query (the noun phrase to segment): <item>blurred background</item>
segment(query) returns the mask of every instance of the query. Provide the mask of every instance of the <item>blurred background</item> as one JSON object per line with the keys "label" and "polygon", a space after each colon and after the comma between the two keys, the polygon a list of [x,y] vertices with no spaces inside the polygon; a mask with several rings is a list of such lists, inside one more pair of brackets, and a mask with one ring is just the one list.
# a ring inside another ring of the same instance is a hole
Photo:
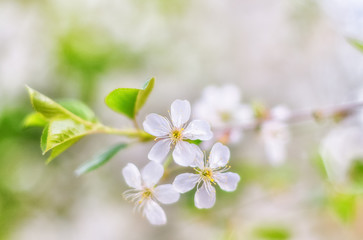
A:
{"label": "blurred background", "polygon": [[127,188],[121,175],[121,169],[130,161],[140,167],[147,163],[147,154],[152,144],[133,146],[121,152],[110,162],[96,171],[80,177],[74,176],[74,170],[98,152],[120,140],[117,136],[92,136],[85,138],[48,165],[39,147],[41,128],[22,128],[24,117],[33,111],[24,85],[28,85],[54,99],[65,98],[80,99],[91,107],[104,124],[120,128],[132,125],[126,118],[112,111],[104,104],[104,97],[113,89],[123,87],[140,88],[151,76],[156,78],[155,88],[139,117],[140,123],[149,112],[165,114],[172,101],[178,98],[196,102],[205,86],[231,83],[240,87],[245,102],[259,101],[270,107],[281,103],[294,110],[334,105],[350,100],[357,90],[363,87],[363,54],[350,44],[349,39],[363,40],[363,2],[359,0],[197,0],[116,0],[51,0],[47,1],[25,0],[0,0],[0,239],[29,240],[88,239],[251,239],[360,239],[363,234],[363,202],[355,196],[335,193],[327,178],[318,153],[321,140],[334,124],[303,123],[292,128],[292,138],[286,163],[278,167],[269,166],[253,133],[247,133],[242,142],[232,147],[232,170],[239,173],[242,179],[237,192],[231,193],[217,192],[217,204],[212,210],[197,210],[193,205],[193,193],[184,195],[177,204],[165,207],[168,217],[168,225],[161,227],[152,226],[138,214],[133,213],[133,205],[123,199],[122,194]]}

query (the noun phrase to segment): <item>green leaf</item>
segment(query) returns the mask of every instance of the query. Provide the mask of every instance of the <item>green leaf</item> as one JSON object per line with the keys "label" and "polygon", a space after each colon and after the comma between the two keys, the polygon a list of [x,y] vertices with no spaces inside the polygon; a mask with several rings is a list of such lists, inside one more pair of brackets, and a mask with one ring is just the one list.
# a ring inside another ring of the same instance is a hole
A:
{"label": "green leaf", "polygon": [[41,148],[42,152],[45,152],[47,147],[47,143],[48,133],[49,125],[46,125],[43,130],[41,137]]}
{"label": "green leaf", "polygon": [[47,163],[49,163],[55,158],[71,146],[83,137],[84,136],[77,136],[62,142],[63,143],[56,145],[58,146],[53,147],[50,155],[48,159],[47,158]]}
{"label": "green leaf", "polygon": [[38,92],[28,87],[27,86],[29,92],[31,101],[34,108],[37,112],[29,117],[29,122],[39,122],[39,119],[45,119],[45,123],[49,122],[44,128],[41,139],[41,147],[43,154],[51,150],[51,154],[47,162],[49,162],[86,135],[94,133],[98,126],[97,121],[93,112],[91,109],[81,102],[74,100],[63,100],[58,103]]}
{"label": "green leaf", "polygon": [[349,42],[356,48],[362,52],[363,52],[363,41],[362,41],[355,39],[349,39]]}
{"label": "green leaf", "polygon": [[155,81],[154,77],[144,84],[143,88],[140,90],[136,100],[135,107],[135,116],[143,106],[145,103],[148,97],[153,89]]}
{"label": "green leaf", "polygon": [[55,119],[61,119],[70,118],[76,121],[84,123],[90,122],[94,122],[95,120],[93,112],[86,106],[78,101],[65,101],[62,103],[64,106],[54,101],[53,100],[29,87],[27,87],[30,97],[30,99],[34,109],[39,113],[43,115],[46,119],[50,120]]}
{"label": "green leaf", "polygon": [[259,238],[257,239],[272,240],[285,240],[290,239],[291,235],[290,231],[284,227],[278,226],[262,226],[260,227],[259,227],[254,230],[254,235]]}
{"label": "green leaf", "polygon": [[352,184],[357,185],[355,186],[363,188],[363,159],[355,159],[352,163],[349,170],[348,175]]}
{"label": "green leaf", "polygon": [[191,140],[187,139],[186,141],[192,144],[199,145],[202,143],[202,140],[197,139],[195,140]]}
{"label": "green leaf", "polygon": [[344,222],[351,222],[354,220],[356,213],[356,197],[353,195],[346,194],[342,194],[336,193],[338,194],[332,195],[330,200],[330,204],[333,210],[340,219]]}
{"label": "green leaf", "polygon": [[94,170],[98,168],[106,163],[113,157],[122,149],[126,148],[127,144],[122,143],[116,145],[97,155],[90,161],[85,163],[78,168],[75,172],[76,175],[79,176],[83,174]]}
{"label": "green leaf", "polygon": [[41,146],[44,154],[50,150],[53,150],[47,162],[48,163],[72,145],[86,135],[93,133],[93,129],[86,126],[71,119],[61,119],[59,120],[55,120],[51,121],[47,127],[47,130],[44,131],[42,137],[42,142]]}
{"label": "green leaf", "polygon": [[67,99],[68,100],[63,100],[59,101],[59,104],[66,109],[79,117],[85,120],[92,122],[98,122],[94,113],[87,105],[82,102],[77,100],[73,100]]}
{"label": "green leaf", "polygon": [[123,114],[132,119],[134,119],[137,114],[142,107],[145,103],[154,86],[154,78],[147,81],[142,89],[122,88],[116,89],[106,96],[105,101],[108,106],[113,110],[122,114]]}
{"label": "green leaf", "polygon": [[48,122],[46,118],[41,114],[37,112],[35,112],[26,116],[25,120],[24,118],[23,126],[26,127],[31,127],[35,126],[40,127],[44,127]]}

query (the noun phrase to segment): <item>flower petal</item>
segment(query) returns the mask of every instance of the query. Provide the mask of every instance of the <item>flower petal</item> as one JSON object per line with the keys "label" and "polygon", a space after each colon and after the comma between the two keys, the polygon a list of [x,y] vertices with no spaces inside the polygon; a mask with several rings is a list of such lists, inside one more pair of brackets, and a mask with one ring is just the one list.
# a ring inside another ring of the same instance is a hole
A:
{"label": "flower petal", "polygon": [[140,173],[138,169],[134,164],[130,163],[129,163],[122,169],[122,173],[125,180],[128,186],[132,187],[136,189],[141,189],[141,177]]}
{"label": "flower petal", "polygon": [[225,166],[228,162],[230,157],[230,152],[228,147],[218,142],[214,144],[210,153],[209,158],[209,166],[212,168],[216,168]]}
{"label": "flower petal", "polygon": [[167,220],[164,210],[154,201],[152,200],[148,200],[145,205],[143,212],[146,217],[151,224],[156,225],[161,225],[166,224]]}
{"label": "flower petal", "polygon": [[282,105],[279,105],[270,110],[270,114],[272,119],[278,121],[285,121],[289,119],[291,115],[291,111],[287,107]]}
{"label": "flower petal", "polygon": [[164,171],[164,169],[162,165],[156,162],[152,161],[150,161],[143,169],[141,175],[145,186],[148,187],[153,187],[160,179],[163,175]]}
{"label": "flower petal", "polygon": [[148,155],[148,159],[161,163],[165,158],[169,152],[170,150],[170,146],[171,142],[170,139],[164,139],[155,143],[151,149]]}
{"label": "flower petal", "polygon": [[235,124],[244,125],[248,125],[253,123],[255,119],[254,118],[254,112],[252,108],[248,105],[244,104],[240,104],[234,111],[235,111],[234,118],[235,118],[233,123]]}
{"label": "flower petal", "polygon": [[195,145],[184,141],[179,141],[176,145],[174,151],[173,150],[173,155],[174,161],[178,164],[182,166],[188,166],[192,164],[195,158],[196,154],[196,149],[192,146]]}
{"label": "flower petal", "polygon": [[169,204],[177,202],[179,199],[180,195],[177,191],[172,184],[166,184],[158,186],[154,190],[154,195],[158,201],[159,201],[164,204]]}
{"label": "flower petal", "polygon": [[193,189],[199,179],[199,175],[197,174],[188,173],[184,173],[177,176],[176,177],[173,183],[173,185],[178,192],[183,193],[187,192]]}
{"label": "flower petal", "polygon": [[144,130],[148,133],[154,136],[159,137],[165,136],[169,134],[171,132],[171,128],[170,123],[168,119],[160,115],[153,113],[147,115],[145,120],[143,123]]}
{"label": "flower petal", "polygon": [[202,151],[197,145],[193,144],[192,143],[192,147],[194,148],[196,154],[194,160],[190,166],[191,167],[198,167],[199,169],[203,169],[205,167],[204,164],[204,153]]}
{"label": "flower petal", "polygon": [[174,126],[178,128],[181,128],[183,124],[187,122],[189,120],[191,112],[191,107],[189,101],[185,100],[176,100],[172,103],[171,108],[171,118]]}
{"label": "flower petal", "polygon": [[222,190],[230,192],[236,190],[238,182],[240,181],[240,177],[237,173],[227,172],[225,173],[215,173],[214,176],[215,181],[216,181]]}
{"label": "flower petal", "polygon": [[216,199],[216,195],[215,188],[209,183],[211,182],[204,182],[201,188],[199,188],[196,192],[194,200],[195,204],[196,207],[201,209],[204,208],[210,208],[214,206]]}
{"label": "flower petal", "polygon": [[271,164],[275,165],[279,165],[284,163],[287,154],[287,150],[286,148],[288,143],[290,139],[290,133],[287,124],[283,122],[277,121],[271,121],[266,122],[262,125],[260,133],[265,149],[266,154]]}
{"label": "flower petal", "polygon": [[203,120],[193,120],[193,121],[189,123],[189,124],[186,128],[183,133],[183,136],[189,139],[194,140],[198,139],[203,140],[210,140],[213,136],[210,126],[208,122]]}

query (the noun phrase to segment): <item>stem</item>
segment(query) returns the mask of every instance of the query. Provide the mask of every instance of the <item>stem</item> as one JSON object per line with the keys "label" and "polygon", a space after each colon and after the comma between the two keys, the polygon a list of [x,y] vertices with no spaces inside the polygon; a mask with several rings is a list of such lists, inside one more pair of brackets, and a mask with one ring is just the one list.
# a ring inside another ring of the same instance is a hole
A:
{"label": "stem", "polygon": [[133,118],[132,122],[133,120],[133,124],[136,129],[140,129],[136,119],[136,118],[137,117]]}
{"label": "stem", "polygon": [[132,138],[139,138],[141,142],[142,141],[149,141],[153,139],[154,137],[144,131],[137,129],[132,128],[130,129],[117,129],[106,126],[99,124],[96,128],[99,133],[103,133],[110,134],[120,135]]}
{"label": "stem", "polygon": [[[353,102],[351,103],[346,103],[336,106],[332,106],[324,108],[321,108],[313,110],[304,110],[298,111],[291,113],[290,117],[286,121],[286,123],[292,124],[301,123],[299,122],[309,121],[313,120],[318,121],[331,118],[335,118],[339,119],[348,116],[354,112],[359,108],[363,107],[363,102]],[[264,121],[269,120],[275,120],[272,118],[265,119],[259,119],[255,122],[251,124],[247,125],[243,125],[235,126],[245,129],[255,129],[259,127]]]}
{"label": "stem", "polygon": [[351,114],[358,109],[358,108],[363,107],[363,102],[355,102],[351,103],[347,103],[336,106],[332,106],[322,109],[318,109],[307,111],[302,111],[293,113],[288,120],[289,123],[297,123],[302,121],[313,120],[321,120],[329,118],[339,117],[343,117],[347,116]]}

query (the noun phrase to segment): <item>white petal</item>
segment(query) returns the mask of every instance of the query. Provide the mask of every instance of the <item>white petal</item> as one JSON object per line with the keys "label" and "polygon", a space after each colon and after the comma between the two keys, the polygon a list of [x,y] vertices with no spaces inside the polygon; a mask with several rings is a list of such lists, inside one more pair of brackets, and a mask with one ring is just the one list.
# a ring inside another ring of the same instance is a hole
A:
{"label": "white petal", "polygon": [[144,182],[144,185],[147,187],[153,187],[160,179],[163,175],[164,171],[164,169],[162,165],[153,161],[150,161],[143,169],[141,175]]}
{"label": "white petal", "polygon": [[186,128],[183,132],[183,136],[189,139],[194,140],[198,139],[203,140],[208,140],[212,138],[213,136],[210,126],[208,122],[203,120],[193,120]]}
{"label": "white petal", "polygon": [[320,152],[324,162],[324,165],[327,171],[328,176],[330,180],[336,183],[346,183],[349,179],[349,171],[354,161],[355,160],[363,157],[363,147],[362,149],[363,142],[362,129],[357,126],[352,126],[350,122],[346,122],[348,123],[343,123],[331,130],[330,131],[327,136],[323,139]]}
{"label": "white petal", "polygon": [[148,200],[145,205],[143,213],[151,224],[156,225],[161,225],[166,224],[167,220],[164,210],[154,201],[152,200]]}
{"label": "white petal", "polygon": [[216,181],[222,190],[230,192],[236,190],[238,182],[240,181],[240,177],[238,174],[230,172],[226,172],[228,173],[215,173],[214,177]]}
{"label": "white petal", "polygon": [[197,190],[195,196],[194,200],[195,204],[196,207],[201,209],[204,208],[210,208],[214,206],[216,200],[216,196],[215,189],[208,181],[207,183],[203,183],[202,187]]}
{"label": "white petal", "polygon": [[199,178],[199,175],[197,174],[188,173],[184,173],[177,176],[176,177],[173,183],[173,185],[178,192],[183,193],[187,192],[193,189],[195,186]]}
{"label": "white petal", "polygon": [[176,100],[172,103],[171,108],[171,118],[174,126],[178,128],[182,127],[182,125],[188,121],[190,117],[191,111],[191,107],[189,101],[185,100]]}
{"label": "white petal", "polygon": [[193,149],[194,148],[196,154],[195,155],[194,161],[193,161],[191,165],[188,166],[192,167],[198,167],[199,169],[203,169],[205,167],[204,164],[204,153],[202,151],[197,145],[193,144],[192,145]]}
{"label": "white petal", "polygon": [[195,145],[184,141],[179,141],[176,145],[174,151],[173,150],[173,155],[174,161],[178,164],[182,166],[188,166],[192,164],[195,158],[196,154],[196,149],[192,146]]}
{"label": "white petal", "polygon": [[159,162],[159,163],[163,161],[169,152],[170,150],[170,146],[171,142],[170,139],[164,139],[155,143],[151,149],[148,155],[148,159],[152,160],[153,161]]}
{"label": "white petal", "polygon": [[140,173],[138,169],[134,164],[130,163],[129,163],[122,169],[122,173],[125,180],[128,186],[132,187],[136,189],[141,189],[141,177]]}
{"label": "white petal", "polygon": [[249,106],[245,104],[240,104],[235,110],[235,117],[234,122],[235,124],[244,125],[248,125],[253,123],[255,119],[254,118],[254,113],[253,109]]}
{"label": "white petal", "polygon": [[159,137],[168,135],[171,131],[170,123],[169,120],[164,117],[154,113],[150,113],[152,114],[147,115],[145,120],[143,123],[144,130],[148,133],[154,136]]}
{"label": "white petal", "polygon": [[230,157],[230,152],[228,147],[218,142],[214,144],[210,153],[209,158],[209,166],[212,168],[216,168],[225,166],[228,162]]}
{"label": "white petal", "polygon": [[274,120],[281,121],[285,121],[289,119],[291,115],[291,111],[285,106],[281,105],[279,105],[270,110],[270,114],[272,119]]}
{"label": "white petal", "polygon": [[179,199],[180,195],[177,191],[172,184],[166,184],[158,186],[154,190],[154,195],[157,199],[159,201],[164,204],[169,204],[177,202]]}
{"label": "white petal", "polygon": [[225,85],[220,87],[214,86],[210,86],[204,89],[203,94],[203,99],[214,107],[214,108],[222,110],[229,110],[235,109],[235,108],[239,103],[241,98],[240,91],[238,87],[233,85]]}
{"label": "white petal", "polygon": [[272,165],[277,166],[282,164],[285,162],[287,153],[286,148],[286,144],[287,143],[276,140],[274,141],[265,142],[264,148],[265,146],[265,152],[267,157],[269,161]]}
{"label": "white petal", "polygon": [[290,136],[289,130],[287,124],[279,121],[267,121],[262,125],[261,130],[261,137],[264,144],[266,154],[269,160],[273,165],[277,165],[281,164],[285,161],[286,155],[286,151],[287,143],[289,142]]}

